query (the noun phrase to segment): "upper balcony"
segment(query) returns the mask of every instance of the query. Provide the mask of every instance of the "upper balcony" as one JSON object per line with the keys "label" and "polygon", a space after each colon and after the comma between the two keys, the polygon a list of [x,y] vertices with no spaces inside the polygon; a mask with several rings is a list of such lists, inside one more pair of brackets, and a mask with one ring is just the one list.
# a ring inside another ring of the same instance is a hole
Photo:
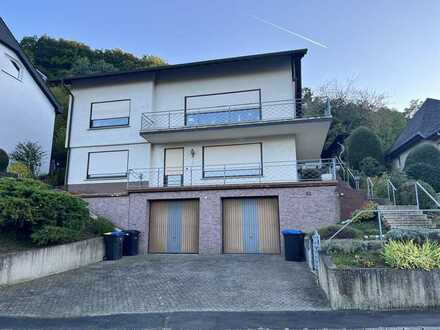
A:
{"label": "upper balcony", "polygon": [[249,103],[194,107],[178,110],[142,113],[141,122],[141,135],[148,141],[152,143],[163,143],[197,141],[225,139],[258,137],[275,135],[306,134],[319,134],[316,130],[321,130],[326,135],[331,119],[331,113],[330,104],[327,99],[316,98],[312,101],[305,101],[301,99],[293,100],[280,100]]}

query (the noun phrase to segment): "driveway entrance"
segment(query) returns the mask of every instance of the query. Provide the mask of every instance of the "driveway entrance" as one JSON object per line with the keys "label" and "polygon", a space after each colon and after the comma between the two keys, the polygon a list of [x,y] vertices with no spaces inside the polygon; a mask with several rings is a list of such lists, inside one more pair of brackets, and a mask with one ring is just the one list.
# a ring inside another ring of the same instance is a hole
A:
{"label": "driveway entrance", "polygon": [[0,315],[55,317],[62,317],[86,315],[101,315],[125,313],[140,313],[186,311],[281,311],[328,310],[329,306],[322,291],[318,287],[313,276],[304,263],[286,262],[279,256],[265,256],[261,255],[249,256],[224,255],[219,256],[179,255],[150,255],[147,256],[126,257],[118,261],[103,262],[76,270],[13,286],[1,288],[0,303]]}

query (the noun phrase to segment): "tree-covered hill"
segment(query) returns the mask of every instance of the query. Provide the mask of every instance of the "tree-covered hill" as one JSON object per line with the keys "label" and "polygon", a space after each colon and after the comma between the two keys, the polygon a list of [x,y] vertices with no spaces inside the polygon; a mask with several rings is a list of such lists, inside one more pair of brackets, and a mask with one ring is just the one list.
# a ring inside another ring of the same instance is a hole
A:
{"label": "tree-covered hill", "polygon": [[19,44],[35,66],[50,79],[54,79],[68,76],[101,72],[121,71],[153,66],[156,65],[165,64],[165,61],[159,57],[150,55],[145,55],[141,57],[137,57],[120,49],[108,49],[104,50],[94,49],[85,44],[80,42],[61,39],[56,39],[46,36],[34,37],[24,37]]}

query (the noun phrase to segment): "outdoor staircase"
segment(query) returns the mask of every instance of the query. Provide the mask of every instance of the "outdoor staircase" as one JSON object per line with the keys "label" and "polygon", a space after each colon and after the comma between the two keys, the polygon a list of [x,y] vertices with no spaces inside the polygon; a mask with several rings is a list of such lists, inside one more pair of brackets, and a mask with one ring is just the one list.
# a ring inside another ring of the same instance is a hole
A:
{"label": "outdoor staircase", "polygon": [[405,229],[428,228],[434,228],[434,226],[431,219],[414,205],[382,205],[378,206],[378,210],[385,211],[381,213],[384,226],[390,229]]}

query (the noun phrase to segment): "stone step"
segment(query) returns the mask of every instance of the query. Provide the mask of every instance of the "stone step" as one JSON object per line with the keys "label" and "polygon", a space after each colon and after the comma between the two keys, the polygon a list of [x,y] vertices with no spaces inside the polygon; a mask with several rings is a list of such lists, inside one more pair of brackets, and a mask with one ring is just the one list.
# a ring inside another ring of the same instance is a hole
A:
{"label": "stone step", "polygon": [[383,216],[382,219],[393,220],[403,220],[401,221],[416,219],[425,220],[429,218],[425,215],[412,215],[408,216],[402,215],[398,215],[400,216]]}
{"label": "stone step", "polygon": [[378,205],[378,209],[381,210],[417,210],[417,206],[415,205]]}
{"label": "stone step", "polygon": [[398,225],[386,226],[387,228],[392,229],[416,229],[423,228],[432,229],[437,228],[431,224],[429,225]]}

